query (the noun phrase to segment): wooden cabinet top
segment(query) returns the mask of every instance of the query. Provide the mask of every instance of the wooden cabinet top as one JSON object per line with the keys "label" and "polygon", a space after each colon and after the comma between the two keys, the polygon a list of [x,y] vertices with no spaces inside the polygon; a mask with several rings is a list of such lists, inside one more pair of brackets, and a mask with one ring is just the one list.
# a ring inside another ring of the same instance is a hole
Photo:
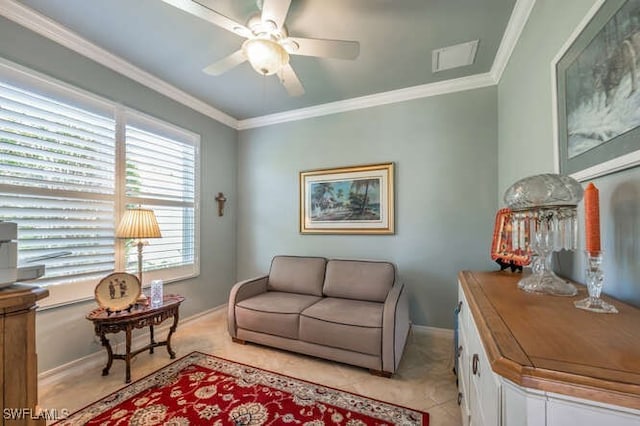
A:
{"label": "wooden cabinet top", "polygon": [[0,313],[5,314],[24,309],[29,309],[34,306],[36,301],[44,298],[49,295],[49,290],[43,287],[25,284],[13,284],[13,285],[0,289]]}
{"label": "wooden cabinet top", "polygon": [[464,271],[459,273],[459,279],[494,372],[522,386],[547,391],[633,408],[640,409],[640,309],[605,296],[604,299],[615,305],[620,314],[599,314],[574,308],[573,302],[586,297],[586,289],[578,284],[578,295],[573,297],[561,297],[546,295],[531,294],[518,289],[516,284],[523,275],[504,272],[474,272]]}

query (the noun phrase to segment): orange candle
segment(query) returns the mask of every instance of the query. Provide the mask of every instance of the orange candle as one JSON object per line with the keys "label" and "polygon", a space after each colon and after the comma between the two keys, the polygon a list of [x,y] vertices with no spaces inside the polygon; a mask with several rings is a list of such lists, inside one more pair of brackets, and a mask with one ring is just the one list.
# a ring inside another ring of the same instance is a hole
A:
{"label": "orange candle", "polygon": [[599,202],[599,193],[597,188],[591,183],[589,183],[584,192],[585,220],[586,250],[590,253],[595,253],[601,251],[600,238]]}

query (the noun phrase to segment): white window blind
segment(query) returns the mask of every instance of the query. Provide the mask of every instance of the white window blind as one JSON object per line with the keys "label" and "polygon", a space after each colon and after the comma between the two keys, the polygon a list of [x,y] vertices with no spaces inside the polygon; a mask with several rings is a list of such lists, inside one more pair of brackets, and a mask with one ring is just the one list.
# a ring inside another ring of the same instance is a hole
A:
{"label": "white window blind", "polygon": [[[196,189],[196,146],[187,139],[175,136],[171,138],[127,124],[126,131],[126,203],[130,205],[140,204],[155,211],[163,238],[149,240],[149,245],[144,248],[143,270],[148,271],[173,267],[182,267],[195,264],[195,211]],[[131,249],[131,242],[127,247],[127,270],[131,272],[137,271],[137,252]]]}
{"label": "white window blind", "polygon": [[144,248],[144,285],[152,279],[177,280],[199,274],[198,253],[199,137],[192,133],[120,106],[0,59],[0,221],[12,221],[18,224],[18,256],[20,264],[46,264],[46,275],[37,283],[49,286],[51,295],[42,305],[54,305],[91,297],[99,279],[116,270],[137,271],[137,254],[130,244],[115,238],[115,228],[126,207],[140,205],[155,210],[163,238],[149,240],[150,245]]}
{"label": "white window blind", "polygon": [[114,269],[114,236],[113,215],[114,197],[115,121],[112,117],[101,115],[4,83],[0,84],[0,220],[17,222],[19,226],[19,257],[22,263],[39,260],[42,256],[55,256],[46,262],[47,270],[45,283],[54,283],[64,280],[76,280],[103,274]]}

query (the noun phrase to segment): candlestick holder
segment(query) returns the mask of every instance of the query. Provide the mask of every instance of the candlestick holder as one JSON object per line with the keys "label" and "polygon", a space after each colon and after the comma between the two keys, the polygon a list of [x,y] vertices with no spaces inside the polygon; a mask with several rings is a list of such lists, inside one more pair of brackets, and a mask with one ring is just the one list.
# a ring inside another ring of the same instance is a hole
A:
{"label": "candlestick holder", "polygon": [[589,296],[582,300],[574,302],[575,307],[586,310],[599,313],[618,313],[617,308],[601,299],[601,293],[603,286],[604,273],[602,269],[603,251],[593,252],[586,251],[586,274],[587,288]]}

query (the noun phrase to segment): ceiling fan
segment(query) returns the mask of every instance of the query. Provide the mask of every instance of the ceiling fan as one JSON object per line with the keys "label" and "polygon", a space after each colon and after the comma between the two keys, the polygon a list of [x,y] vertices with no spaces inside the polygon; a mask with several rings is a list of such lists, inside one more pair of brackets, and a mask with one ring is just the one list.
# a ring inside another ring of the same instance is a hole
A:
{"label": "ceiling fan", "polygon": [[257,0],[258,6],[262,8],[261,13],[253,14],[244,25],[233,20],[208,7],[203,0],[163,0],[164,2],[212,23],[246,39],[239,50],[218,61],[211,64],[203,69],[205,73],[216,76],[221,74],[246,61],[260,74],[265,75],[277,74],[281,82],[290,96],[299,96],[305,93],[303,86],[289,62],[289,55],[298,55],[344,59],[355,59],[359,54],[359,43],[355,41],[334,40],[294,37],[290,37],[284,24],[290,6],[291,0]]}

